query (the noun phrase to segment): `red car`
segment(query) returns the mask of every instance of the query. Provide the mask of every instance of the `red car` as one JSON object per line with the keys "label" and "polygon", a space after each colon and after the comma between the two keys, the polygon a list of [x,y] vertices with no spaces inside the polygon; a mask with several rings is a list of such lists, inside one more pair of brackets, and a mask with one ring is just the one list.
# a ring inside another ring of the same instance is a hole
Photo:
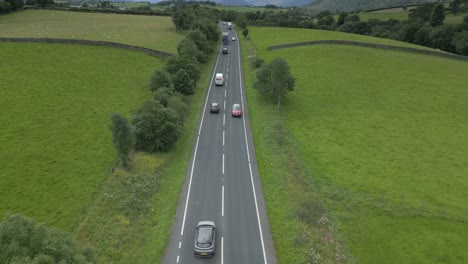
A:
{"label": "red car", "polygon": [[232,117],[242,117],[242,109],[240,105],[241,104],[234,104],[232,108]]}

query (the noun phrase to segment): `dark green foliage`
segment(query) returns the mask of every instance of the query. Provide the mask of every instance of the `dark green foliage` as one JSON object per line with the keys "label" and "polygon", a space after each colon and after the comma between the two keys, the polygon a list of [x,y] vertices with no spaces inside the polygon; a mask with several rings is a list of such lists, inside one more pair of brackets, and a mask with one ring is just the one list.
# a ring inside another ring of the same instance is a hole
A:
{"label": "dark green foliage", "polygon": [[351,33],[364,35],[368,35],[371,34],[372,29],[371,28],[366,22],[362,22],[350,21],[351,22],[346,22],[338,28],[338,31],[346,32]]}
{"label": "dark green foliage", "polygon": [[6,13],[12,10],[11,4],[7,2],[0,2],[0,13]]}
{"label": "dark green foliage", "polygon": [[132,124],[135,126],[136,142],[136,148],[152,153],[158,151],[168,151],[180,136],[181,135],[177,113],[173,109],[164,107],[159,101],[151,100],[146,100],[136,112],[132,120]]}
{"label": "dark green foliage", "polygon": [[334,22],[334,18],[331,16],[326,16],[318,19],[317,23],[317,27],[321,29],[332,29],[333,24]]}
{"label": "dark green foliage", "polygon": [[207,62],[207,55],[200,51],[199,49],[191,39],[185,38],[178,44],[177,51],[181,57],[185,57],[190,59],[194,59],[201,63],[203,63]]}
{"label": "dark green foliage", "polygon": [[172,18],[172,20],[178,30],[186,30],[190,29],[192,23],[194,22],[195,18],[195,14],[189,10],[185,9],[178,9],[175,13]]}
{"label": "dark green foliage", "polygon": [[247,37],[249,32],[249,31],[247,28],[243,30],[242,33],[244,37]]}
{"label": "dark green foliage", "polygon": [[440,4],[435,5],[432,11],[431,16],[429,21],[430,25],[434,27],[442,25],[444,20],[445,20],[444,8],[443,4],[438,3]]}
{"label": "dark green foliage", "polygon": [[135,136],[133,127],[130,125],[128,120],[123,116],[114,112],[111,117],[112,124],[109,127],[112,132],[113,144],[117,151],[118,152],[119,160],[121,160],[124,167],[126,167],[128,162],[130,153],[133,149],[135,145]]}
{"label": "dark green foliage", "polygon": [[258,57],[256,57],[252,60],[251,64],[254,69],[260,68],[264,63],[264,60]]}
{"label": "dark green foliage", "polygon": [[174,75],[175,76],[179,70],[183,69],[186,73],[188,73],[190,79],[194,81],[198,80],[200,76],[200,66],[198,62],[197,61],[190,58],[178,56],[172,56],[167,62],[165,68],[168,73],[172,75],[172,80],[175,88],[175,83],[174,83],[175,79]]}
{"label": "dark green foliage", "polygon": [[451,12],[455,14],[459,12],[460,12],[460,8],[462,0],[453,0],[450,4],[450,8]]}
{"label": "dark green foliage", "polygon": [[346,22],[360,22],[360,18],[359,15],[355,14],[353,14],[348,16],[343,20]]}
{"label": "dark green foliage", "polygon": [[428,22],[430,20],[432,12],[434,8],[435,4],[433,3],[428,3],[426,4],[418,5],[415,9],[411,9],[408,18],[411,19],[420,19],[424,21],[424,22]]}
{"label": "dark green foliage", "polygon": [[25,3],[21,0],[5,0],[5,2],[10,4],[12,10],[17,10],[22,8],[24,4]]}
{"label": "dark green foliage", "polygon": [[438,27],[437,27],[432,30],[429,37],[431,41],[430,47],[443,50],[446,51],[455,53],[456,51],[455,47],[452,40],[455,32],[454,27],[450,25],[443,25]]}
{"label": "dark green foliage", "polygon": [[56,3],[52,0],[37,0],[37,4],[42,7],[51,6],[55,4]]}
{"label": "dark green foliage", "polygon": [[235,22],[236,27],[240,28],[241,29],[246,29],[247,25],[247,20],[244,14],[239,14]]}
{"label": "dark green foliage", "polygon": [[180,95],[176,93],[168,99],[168,102],[167,107],[171,108],[177,112],[179,119],[179,120],[181,123],[184,119],[189,109],[189,105],[182,99],[182,95]]}
{"label": "dark green foliage", "polygon": [[0,263],[74,263],[79,264],[92,263],[96,263],[97,260],[93,249],[88,247],[80,252],[76,247],[74,242],[70,236],[59,231],[38,223],[31,219],[18,214],[8,216],[4,221],[0,223]]}
{"label": "dark green foliage", "polygon": [[336,26],[338,27],[342,25],[343,23],[344,25],[345,19],[348,15],[346,12],[341,12],[339,15],[338,20],[337,18]]}
{"label": "dark green foliage", "polygon": [[[199,30],[192,30],[194,31],[190,31],[187,35],[186,38],[192,40],[198,48],[201,51],[206,55],[210,54],[213,50],[213,45],[209,43],[209,42],[205,34],[204,34]],[[219,39],[215,40],[218,41],[218,40]]]}
{"label": "dark green foliage", "polygon": [[429,26],[424,26],[418,30],[415,36],[414,43],[420,45],[427,46],[431,46],[431,33],[433,30],[433,28]]}
{"label": "dark green foliage", "polygon": [[253,88],[257,89],[260,94],[271,99],[274,102],[280,107],[281,100],[291,91],[293,91],[295,83],[294,77],[290,73],[290,66],[284,59],[280,58],[275,58],[270,64],[266,64],[262,66],[256,75],[257,79],[255,83],[253,84]]}
{"label": "dark green foliage", "polygon": [[169,99],[174,95],[174,91],[173,88],[162,87],[156,91],[154,97],[154,99],[159,101],[165,108],[166,106],[167,108]]}
{"label": "dark green foliage", "polygon": [[324,10],[326,11],[322,11],[315,16],[315,18],[319,19],[330,16],[333,14],[328,10]]}
{"label": "dark green foliage", "polygon": [[396,37],[397,40],[406,41],[404,42],[414,43],[415,36],[416,34],[423,25],[424,24],[422,20],[412,19],[404,22],[403,22],[401,27],[398,31]]}
{"label": "dark green foliage", "polygon": [[458,32],[454,34],[453,41],[453,43],[456,49],[457,53],[463,55],[468,56],[468,31],[461,31],[463,32]]}
{"label": "dark green foliage", "polygon": [[162,87],[166,87],[171,88],[173,87],[171,76],[166,70],[162,68],[163,69],[158,69],[153,75],[151,78],[150,83],[150,90],[154,92],[155,91],[156,91]]}
{"label": "dark green foliage", "polygon": [[190,76],[184,69],[181,69],[174,75],[173,79],[174,87],[175,91],[179,92],[184,95],[191,95],[195,93],[195,83],[193,79]]}
{"label": "dark green foliage", "polygon": [[201,31],[206,37],[208,41],[213,43],[217,42],[220,37],[220,31],[218,26],[214,23],[213,23],[208,19],[197,19],[192,25],[191,29]]}

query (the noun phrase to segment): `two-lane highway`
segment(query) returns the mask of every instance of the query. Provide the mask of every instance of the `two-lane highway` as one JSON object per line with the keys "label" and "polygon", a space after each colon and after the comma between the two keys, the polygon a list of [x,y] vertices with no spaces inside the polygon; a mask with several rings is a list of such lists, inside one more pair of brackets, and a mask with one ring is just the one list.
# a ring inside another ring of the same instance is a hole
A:
{"label": "two-lane highway", "polygon": [[[225,264],[272,263],[277,262],[269,230],[255,159],[242,78],[240,50],[238,41],[231,41],[232,37],[239,39],[235,31],[222,26],[223,31],[229,31],[229,44],[220,46],[217,60],[208,90],[193,149],[190,166],[187,171],[187,179],[181,194],[176,218],[169,243],[162,263],[218,263]],[[207,220],[216,222],[216,253],[214,257],[205,259],[194,257],[194,250],[195,228],[198,222]],[[243,114],[241,118],[231,117],[231,108],[234,103],[242,104]],[[223,73],[225,81],[223,86],[214,86],[214,79],[215,73]],[[216,102],[220,104],[220,113],[209,113],[210,102]],[[221,47],[228,47],[228,54],[221,54]]]}

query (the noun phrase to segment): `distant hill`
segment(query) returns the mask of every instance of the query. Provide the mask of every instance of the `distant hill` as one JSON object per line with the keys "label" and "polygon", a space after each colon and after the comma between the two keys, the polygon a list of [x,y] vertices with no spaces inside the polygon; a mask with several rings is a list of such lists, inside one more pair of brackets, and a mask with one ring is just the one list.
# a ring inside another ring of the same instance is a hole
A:
{"label": "distant hill", "polygon": [[404,6],[415,5],[432,2],[436,2],[438,0],[318,0],[306,5],[312,9],[321,11],[325,10],[329,10],[333,12],[342,11],[348,11],[346,12],[362,10],[369,10],[380,9],[399,6]]}

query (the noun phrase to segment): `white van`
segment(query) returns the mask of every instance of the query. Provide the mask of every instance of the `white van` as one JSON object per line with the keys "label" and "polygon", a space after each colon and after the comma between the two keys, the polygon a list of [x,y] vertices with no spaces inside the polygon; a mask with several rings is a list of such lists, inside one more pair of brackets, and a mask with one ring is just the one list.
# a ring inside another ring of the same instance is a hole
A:
{"label": "white van", "polygon": [[218,86],[222,86],[224,82],[223,74],[221,73],[216,73],[215,80],[215,85]]}

